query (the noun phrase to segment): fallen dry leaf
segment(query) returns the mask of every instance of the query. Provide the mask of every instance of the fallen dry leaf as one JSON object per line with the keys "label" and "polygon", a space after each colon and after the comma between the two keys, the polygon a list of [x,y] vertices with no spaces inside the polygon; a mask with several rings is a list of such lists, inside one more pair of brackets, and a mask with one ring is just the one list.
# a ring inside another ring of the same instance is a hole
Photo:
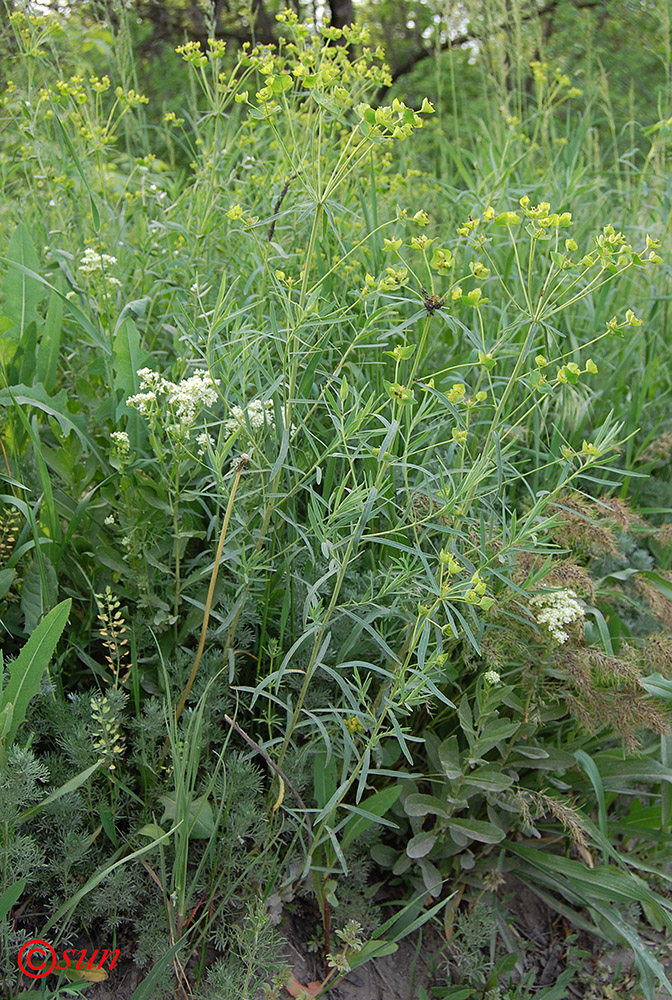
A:
{"label": "fallen dry leaf", "polygon": [[309,983],[304,986],[300,984],[292,973],[291,982],[285,987],[290,996],[297,998],[302,997],[316,998],[323,987],[323,982],[315,981]]}

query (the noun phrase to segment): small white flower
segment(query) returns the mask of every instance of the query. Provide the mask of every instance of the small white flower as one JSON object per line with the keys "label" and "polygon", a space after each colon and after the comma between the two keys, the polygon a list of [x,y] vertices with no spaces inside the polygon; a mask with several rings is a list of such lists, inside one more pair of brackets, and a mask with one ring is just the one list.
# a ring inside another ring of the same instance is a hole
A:
{"label": "small white flower", "polygon": [[151,413],[153,404],[159,405],[159,397],[165,397],[165,401],[171,421],[165,429],[172,435],[185,438],[198,413],[203,407],[213,405],[217,399],[216,387],[220,383],[206,371],[198,371],[188,378],[178,383],[172,382],[148,368],[142,368],[137,373],[140,379],[140,387],[143,391],[132,396],[126,400],[127,405],[135,408],[144,414]]}
{"label": "small white flower", "polygon": [[483,676],[486,683],[490,685],[494,685],[500,682],[501,678],[499,673],[495,669],[490,669],[485,672]]}
{"label": "small white flower", "polygon": [[203,456],[207,450],[209,444],[214,450],[215,444],[213,437],[206,432],[203,432],[197,436],[198,452],[199,456]]}
{"label": "small white flower", "polygon": [[109,514],[111,515],[106,516],[103,522],[107,525],[113,525],[116,523],[114,514]]}
{"label": "small white flower", "polygon": [[195,418],[197,410],[205,406],[212,406],[217,400],[216,386],[220,380],[213,380],[209,372],[198,371],[192,376],[176,384],[170,382],[167,386],[167,400],[169,404],[175,407],[176,416],[186,423],[191,424]]}
{"label": "small white flower", "polygon": [[248,404],[245,410],[235,404],[230,411],[231,415],[225,422],[224,427],[225,433],[231,434],[242,427],[246,429],[246,416],[250,427],[253,431],[262,429],[265,425],[274,428],[274,422],[271,412],[273,408],[273,400],[268,400],[264,403],[260,400],[254,400]]}
{"label": "small white flower", "polygon": [[563,644],[568,640],[569,636],[562,626],[584,617],[585,613],[578,601],[575,592],[571,590],[562,590],[538,595],[530,599],[530,605],[535,609],[540,609],[533,612],[538,623],[547,626],[550,633],[559,644]]}
{"label": "small white flower", "polygon": [[89,274],[102,271],[107,268],[117,263],[117,258],[113,256],[105,254],[101,254],[91,248],[87,248],[84,253],[80,262],[79,269],[81,273]]}
{"label": "small white flower", "polygon": [[165,430],[169,437],[179,441],[185,441],[188,435],[188,428],[185,424],[178,423],[167,424]]}
{"label": "small white flower", "polygon": [[126,405],[135,408],[142,414],[147,414],[151,411],[152,404],[156,402],[156,392],[152,391],[148,392],[135,394],[126,400]]}
{"label": "small white flower", "polygon": [[116,448],[121,455],[127,455],[130,451],[130,440],[126,431],[116,431],[109,434]]}

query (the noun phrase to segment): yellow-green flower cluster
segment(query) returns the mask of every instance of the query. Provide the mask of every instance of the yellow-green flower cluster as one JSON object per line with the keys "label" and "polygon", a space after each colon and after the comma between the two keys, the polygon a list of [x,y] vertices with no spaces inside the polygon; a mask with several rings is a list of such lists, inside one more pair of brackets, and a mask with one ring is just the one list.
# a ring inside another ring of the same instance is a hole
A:
{"label": "yellow-green flower cluster", "polygon": [[[380,62],[384,54],[381,49],[372,50],[368,45],[369,37],[367,29],[354,26],[337,27],[323,27],[316,36],[309,26],[300,22],[294,11],[286,10],[276,16],[278,21],[287,27],[290,39],[283,38],[277,46],[244,44],[241,65],[247,70],[253,67],[264,79],[264,85],[255,93],[259,108],[251,111],[253,118],[271,116],[279,110],[282,96],[296,87],[328,95],[333,109],[340,112],[356,103],[365,87],[387,86],[392,82],[388,68]],[[191,47],[181,46],[179,51],[187,61],[202,69],[206,58],[191,42]],[[241,90],[234,98],[239,103],[249,103],[249,91]],[[343,40],[345,45],[324,44]],[[229,80],[222,77],[219,82],[228,86]],[[356,45],[358,51],[353,59],[353,49]]]}
{"label": "yellow-green flower cluster", "polygon": [[548,367],[549,362],[544,355],[540,354],[535,357],[536,371],[529,372],[527,378],[531,388],[540,392],[551,392],[554,385],[576,384],[579,380],[580,376],[584,374],[598,374],[598,368],[592,358],[588,358],[583,369],[575,362],[568,362],[556,369],[555,380],[549,381],[543,370]]}
{"label": "yellow-green flower cluster", "polygon": [[[405,267],[388,267],[386,270],[386,276],[382,278],[378,285],[379,291],[395,291],[405,284],[408,278],[408,269]],[[367,273],[367,285],[370,276]]]}
{"label": "yellow-green flower cluster", "polygon": [[424,121],[420,115],[434,113],[435,109],[429,100],[425,98],[419,112],[415,111],[396,97],[390,106],[382,106],[375,109],[366,103],[359,104],[356,109],[361,119],[361,128],[365,136],[372,140],[383,141],[393,139],[403,140],[412,134],[414,130],[423,127]]}
{"label": "yellow-green flower cluster", "polygon": [[551,84],[550,98],[558,101],[575,98],[582,95],[583,90],[572,86],[570,78],[557,66],[551,76],[549,72],[550,68],[547,62],[536,60],[530,63],[535,81],[539,88],[543,88],[547,83]]}
{"label": "yellow-green flower cluster", "polygon": [[44,45],[50,35],[54,35],[62,31],[62,26],[56,17],[51,14],[46,15],[28,14],[21,11],[15,11],[9,16],[9,21],[14,31],[15,37],[25,57],[29,59],[36,59],[46,54],[47,50]]}
{"label": "yellow-green flower cluster", "polygon": [[439,560],[445,572],[448,576],[456,575],[463,571],[463,567],[452,552],[442,549],[439,554]]}

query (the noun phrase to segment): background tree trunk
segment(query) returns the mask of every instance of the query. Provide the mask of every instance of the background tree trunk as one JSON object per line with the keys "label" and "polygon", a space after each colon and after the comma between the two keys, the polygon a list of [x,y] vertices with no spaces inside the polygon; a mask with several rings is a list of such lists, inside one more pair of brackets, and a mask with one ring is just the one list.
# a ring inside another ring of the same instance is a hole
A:
{"label": "background tree trunk", "polygon": [[352,0],[329,0],[329,5],[331,16],[331,25],[335,27],[341,28],[354,22],[354,12]]}

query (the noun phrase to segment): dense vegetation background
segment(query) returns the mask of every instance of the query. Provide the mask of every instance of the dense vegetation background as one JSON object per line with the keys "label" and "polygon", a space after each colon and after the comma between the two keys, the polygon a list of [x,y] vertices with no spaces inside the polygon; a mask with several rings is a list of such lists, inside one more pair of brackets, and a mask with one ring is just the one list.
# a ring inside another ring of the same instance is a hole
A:
{"label": "dense vegetation background", "polygon": [[[331,2],[328,6],[96,0],[4,4],[0,10],[0,480],[0,613],[4,678],[0,703],[0,946],[3,995],[241,998],[324,995],[407,938],[425,962],[398,995],[459,1000],[670,995],[672,608],[670,266],[671,11],[668,1]],[[119,968],[54,971],[37,982],[18,970],[19,949],[36,937],[63,948],[120,948]],[[536,899],[539,927],[524,922],[520,901]],[[288,959],[288,940],[304,954],[305,968]]]}

